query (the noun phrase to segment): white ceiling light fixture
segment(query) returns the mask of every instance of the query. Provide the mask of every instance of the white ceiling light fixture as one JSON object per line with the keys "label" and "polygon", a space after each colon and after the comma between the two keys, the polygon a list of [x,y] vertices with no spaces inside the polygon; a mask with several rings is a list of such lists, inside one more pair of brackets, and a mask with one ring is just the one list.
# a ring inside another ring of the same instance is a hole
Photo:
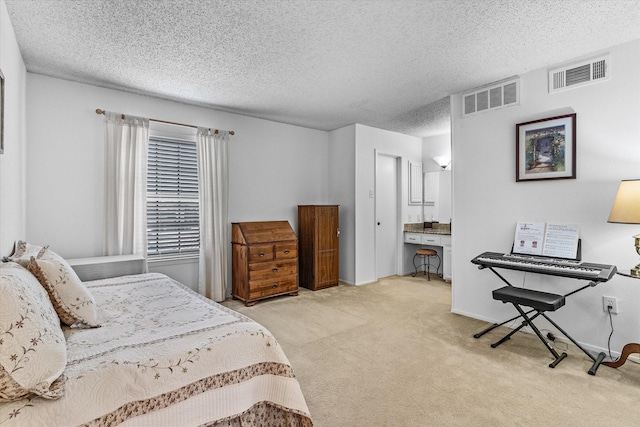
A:
{"label": "white ceiling light fixture", "polygon": [[451,160],[450,156],[437,156],[432,159],[435,163],[437,163],[441,170],[446,170],[450,169],[451,161]]}

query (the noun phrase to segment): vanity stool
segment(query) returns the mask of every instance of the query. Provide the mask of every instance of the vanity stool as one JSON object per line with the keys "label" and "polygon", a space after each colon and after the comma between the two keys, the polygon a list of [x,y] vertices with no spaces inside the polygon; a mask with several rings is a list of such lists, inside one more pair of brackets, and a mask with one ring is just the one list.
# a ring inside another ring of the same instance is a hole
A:
{"label": "vanity stool", "polygon": [[[416,276],[420,267],[424,267],[423,270],[427,276],[430,281],[430,268],[435,267],[436,274],[439,277],[439,270],[441,266],[441,259],[436,250],[430,249],[417,249],[415,254],[413,258],[413,263],[416,271],[411,275],[414,277]],[[436,258],[438,262],[437,267],[431,263],[432,258]],[[416,258],[422,257],[419,265],[416,264]]]}

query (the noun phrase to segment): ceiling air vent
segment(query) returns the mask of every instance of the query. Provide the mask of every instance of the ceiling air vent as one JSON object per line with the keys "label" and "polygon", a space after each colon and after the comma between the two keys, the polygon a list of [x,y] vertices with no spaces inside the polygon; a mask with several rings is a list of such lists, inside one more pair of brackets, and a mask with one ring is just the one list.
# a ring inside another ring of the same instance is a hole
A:
{"label": "ceiling air vent", "polygon": [[572,64],[549,71],[549,93],[551,93],[584,85],[608,80],[610,76],[609,55],[605,55],[597,58]]}
{"label": "ceiling air vent", "polygon": [[467,93],[463,94],[464,110],[464,116],[481,112],[519,104],[519,77],[515,77],[485,86]]}

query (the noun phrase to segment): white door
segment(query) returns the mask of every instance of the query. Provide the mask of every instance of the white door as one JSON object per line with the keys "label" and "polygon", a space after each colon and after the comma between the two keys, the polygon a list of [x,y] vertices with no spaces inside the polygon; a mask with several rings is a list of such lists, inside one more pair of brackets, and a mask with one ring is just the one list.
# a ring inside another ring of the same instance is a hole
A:
{"label": "white door", "polygon": [[396,157],[380,154],[376,155],[376,183],[375,202],[376,224],[376,277],[381,278],[397,274],[398,244],[398,212],[398,161]]}

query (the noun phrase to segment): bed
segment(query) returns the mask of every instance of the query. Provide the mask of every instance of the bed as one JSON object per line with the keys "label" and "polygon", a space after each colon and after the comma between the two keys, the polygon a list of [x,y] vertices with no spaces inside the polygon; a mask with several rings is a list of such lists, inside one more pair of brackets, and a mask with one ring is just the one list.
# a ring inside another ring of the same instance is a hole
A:
{"label": "bed", "polygon": [[[33,382],[39,384],[30,388],[28,394],[18,398],[0,400],[0,425],[95,426],[312,426],[312,421],[304,398],[291,366],[281,347],[268,330],[245,316],[205,298],[166,276],[158,272],[92,281],[83,283],[95,309],[93,320],[79,325],[73,318],[61,327],[64,340],[55,335],[49,340],[41,333],[40,343],[32,337],[30,343],[53,346],[46,359],[47,363],[66,350],[66,361],[61,374],[49,372]],[[14,337],[18,320],[9,325],[6,314],[0,314],[0,348],[5,374],[13,369],[5,348]],[[1,265],[5,280],[25,277],[18,264],[8,262]],[[38,353],[28,351],[29,342],[21,347],[24,354],[36,362]],[[38,319],[53,317],[44,305]],[[35,318],[36,311],[32,308],[25,311]],[[13,292],[14,287],[5,287],[4,292]],[[16,377],[19,384],[29,381]],[[17,295],[16,305],[24,301]],[[4,303],[10,298],[3,294]],[[33,273],[31,267],[23,270]]]}

